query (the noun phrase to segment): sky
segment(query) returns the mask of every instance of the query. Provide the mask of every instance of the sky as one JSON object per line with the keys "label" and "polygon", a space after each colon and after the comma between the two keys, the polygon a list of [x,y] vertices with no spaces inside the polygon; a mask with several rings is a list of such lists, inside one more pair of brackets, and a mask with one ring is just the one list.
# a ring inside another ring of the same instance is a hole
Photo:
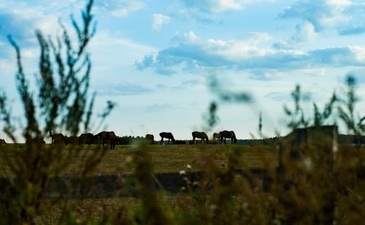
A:
{"label": "sky", "polygon": [[[95,111],[101,112],[109,99],[117,104],[102,126],[94,126],[92,132],[96,133],[102,130],[113,130],[119,136],[144,136],[150,132],[157,140],[161,131],[173,132],[175,139],[191,139],[191,131],[206,129],[205,119],[211,102],[218,102],[217,124],[207,132],[209,136],[220,130],[234,130],[238,139],[258,137],[259,114],[262,114],[262,132],[264,136],[284,135],[289,131],[286,126],[288,119],[283,110],[284,106],[293,107],[291,93],[298,84],[305,96],[303,107],[308,119],[312,116],[314,101],[322,108],[334,92],[339,93],[344,90],[345,77],[351,74],[356,78],[359,103],[356,109],[360,118],[365,108],[364,96],[365,74],[365,3],[361,0],[153,0],[95,0],[93,11],[98,29],[88,47],[92,63],[90,94],[97,92]],[[23,114],[15,86],[15,53],[6,37],[10,34],[20,47],[27,77],[31,80],[37,72],[39,49],[34,33],[39,28],[44,34],[55,35],[59,29],[59,19],[70,28],[70,14],[79,19],[86,2],[79,0],[0,0],[0,90],[6,92],[12,105],[14,118],[22,118]],[[225,102],[220,99],[217,90],[246,94],[251,97],[249,102]],[[217,88],[212,87],[212,80],[218,84]]]}

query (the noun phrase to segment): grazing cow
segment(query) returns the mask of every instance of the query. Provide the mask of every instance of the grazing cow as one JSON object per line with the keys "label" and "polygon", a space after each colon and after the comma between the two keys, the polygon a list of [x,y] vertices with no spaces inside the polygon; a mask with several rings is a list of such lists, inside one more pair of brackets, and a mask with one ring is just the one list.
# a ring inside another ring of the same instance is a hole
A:
{"label": "grazing cow", "polygon": [[6,144],[5,140],[4,139],[0,139],[0,146],[2,144]]}
{"label": "grazing cow", "polygon": [[27,138],[26,140],[26,144],[44,144],[46,143],[43,139],[42,137],[37,137],[33,138]]}
{"label": "grazing cow", "polygon": [[114,149],[116,144],[117,138],[117,137],[113,131],[103,131],[94,136],[94,140],[95,140],[97,144],[102,144],[104,150],[105,148],[106,150],[107,145],[111,146],[110,147],[110,149]]}
{"label": "grazing cow", "polygon": [[231,139],[231,143],[233,144],[236,144],[237,143],[237,139],[235,134],[234,131],[230,131],[224,130],[219,133],[220,135],[220,142],[226,144],[226,139]]}
{"label": "grazing cow", "polygon": [[77,136],[65,136],[66,142],[66,144],[76,145],[79,144],[79,140]]}
{"label": "grazing cow", "polygon": [[208,144],[209,140],[207,134],[204,132],[203,132],[196,131],[192,132],[193,139],[193,143],[195,143],[195,139],[197,138],[201,139],[201,142],[204,143]]}
{"label": "grazing cow", "polygon": [[214,133],[213,136],[214,143],[220,143],[220,144],[223,142],[220,142],[221,137],[220,133]]}
{"label": "grazing cow", "polygon": [[167,141],[170,142],[170,139],[174,145],[175,144],[175,140],[173,134],[170,132],[162,132],[159,134],[161,138],[161,144],[163,143],[163,139],[165,138],[169,140]]}
{"label": "grazing cow", "polygon": [[55,133],[57,134],[52,134],[51,136],[52,140],[52,144],[57,145],[63,145],[67,144],[67,141],[65,136],[61,133]]}
{"label": "grazing cow", "polygon": [[79,143],[79,145],[88,144],[88,145],[93,144],[94,136],[92,133],[84,133],[80,135],[78,139]]}
{"label": "grazing cow", "polygon": [[152,134],[146,134],[146,135],[145,139],[150,143],[148,144],[152,144],[153,146],[154,142],[154,135]]}

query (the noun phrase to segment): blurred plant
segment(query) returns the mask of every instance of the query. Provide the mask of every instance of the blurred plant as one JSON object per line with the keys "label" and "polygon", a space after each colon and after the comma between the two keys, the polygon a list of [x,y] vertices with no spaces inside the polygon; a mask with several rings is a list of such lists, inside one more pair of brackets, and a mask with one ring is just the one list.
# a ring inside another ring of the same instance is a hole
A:
{"label": "blurred plant", "polygon": [[213,76],[212,75],[209,79],[209,87],[211,90],[213,94],[217,96],[219,101],[223,103],[249,103],[253,101],[253,98],[250,93],[242,91],[243,92],[234,92],[230,90],[222,88],[217,79]]}
{"label": "blurred plant", "polygon": [[209,106],[208,112],[204,115],[203,119],[205,120],[205,124],[207,124],[204,129],[208,131],[213,129],[217,124],[219,122],[219,118],[217,114],[218,108],[218,104],[214,101],[212,101]]}
{"label": "blurred plant", "polygon": [[297,85],[291,95],[293,99],[294,105],[292,110],[288,106],[284,105],[284,112],[290,119],[287,125],[290,129],[296,129],[302,127],[314,126],[317,127],[325,125],[328,120],[333,116],[333,110],[335,105],[339,100],[334,92],[332,96],[329,100],[329,102],[325,104],[323,111],[321,112],[317,104],[318,103],[313,103],[313,118],[308,117],[306,118],[301,102],[303,99],[303,95],[301,89],[299,85]]}
{"label": "blurred plant", "polygon": [[299,85],[298,84],[295,88],[295,89],[291,94],[292,97],[294,102],[294,106],[292,110],[285,106],[284,107],[285,114],[289,117],[290,117],[290,121],[288,122],[287,126],[292,129],[295,129],[301,126],[307,127],[309,123],[310,122],[306,120],[305,117],[301,104],[302,96],[301,89]]}
{"label": "blurred plant", "polygon": [[16,142],[16,138],[14,134],[16,130],[11,121],[11,110],[8,105],[7,102],[7,97],[5,93],[1,92],[0,93],[0,116],[1,116],[0,120],[4,122],[3,132],[10,138],[12,142]]}
{"label": "blurred plant", "polygon": [[328,103],[326,103],[322,112],[321,112],[316,103],[313,103],[314,111],[314,117],[313,126],[317,127],[325,125],[326,121],[333,115],[333,110],[334,106],[338,99],[335,93],[334,92]]}
{"label": "blurred plant", "polygon": [[[76,34],[76,40],[69,34],[64,25],[60,23],[62,35],[54,40],[50,37],[46,37],[42,32],[37,30],[35,34],[40,48],[39,72],[36,76],[36,82],[38,90],[36,99],[34,92],[30,90],[29,82],[26,78],[23,68],[20,49],[12,37],[8,35],[8,40],[15,50],[17,62],[16,83],[23,108],[26,125],[22,130],[22,134],[27,143],[25,149],[14,148],[15,156],[7,161],[14,179],[10,179],[10,188],[0,195],[0,224],[38,224],[42,210],[41,201],[49,194],[48,190],[54,186],[54,178],[58,176],[69,166],[70,159],[79,155],[76,147],[67,150],[60,145],[50,146],[44,145],[44,139],[57,132],[73,135],[77,135],[81,131],[80,124],[84,131],[89,131],[95,95],[89,100],[89,85],[91,66],[90,56],[87,52],[87,47],[96,30],[96,26],[91,11],[94,0],[89,0],[82,14],[82,24],[80,25],[71,17],[72,24]],[[0,111],[1,119],[4,123],[4,131],[14,143],[18,143],[18,139],[15,133],[18,128],[12,123],[11,110],[5,93],[0,93]],[[105,153],[101,151],[97,151],[92,155],[84,155],[79,170],[80,174],[84,175],[99,162]],[[103,119],[109,114],[113,107],[109,105],[103,115]],[[71,223],[76,221],[67,221]]]}
{"label": "blurred plant", "polygon": [[138,224],[149,224],[153,225],[166,224],[175,224],[171,215],[162,205],[158,197],[158,193],[155,189],[155,183],[156,181],[153,174],[153,166],[147,152],[145,148],[146,146],[141,145],[135,149],[134,160],[134,168],[135,166],[134,174],[136,178],[136,182],[138,190],[140,194],[141,204],[137,209],[134,215],[134,221]]}
{"label": "blurred plant", "polygon": [[219,103],[235,103],[233,104],[242,103],[249,103],[253,101],[253,97],[247,92],[233,92],[229,90],[222,88],[217,79],[213,76],[209,77],[209,87],[214,95],[219,99],[217,101],[213,101],[209,104],[209,108],[207,113],[205,114],[203,118],[205,123],[204,128],[204,129],[208,131],[213,129],[218,123],[219,122],[218,109]]}
{"label": "blurred plant", "polygon": [[351,76],[347,76],[346,81],[346,88],[347,88],[344,94],[344,98],[339,98],[338,100],[339,104],[337,108],[339,114],[339,118],[340,118],[346,127],[349,134],[352,134],[359,135],[365,132],[365,127],[362,123],[365,119],[365,117],[360,118],[360,116],[359,115],[355,115],[355,109],[357,102],[358,104],[359,99],[356,94],[356,81],[355,77]]}

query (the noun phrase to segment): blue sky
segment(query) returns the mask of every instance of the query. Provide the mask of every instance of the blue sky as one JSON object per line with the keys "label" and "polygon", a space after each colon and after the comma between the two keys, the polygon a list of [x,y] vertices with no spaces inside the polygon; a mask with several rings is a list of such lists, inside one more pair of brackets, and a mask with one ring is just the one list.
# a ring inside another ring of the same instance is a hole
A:
{"label": "blue sky", "polygon": [[[284,105],[291,106],[290,93],[298,83],[309,99],[304,105],[308,118],[312,115],[312,101],[322,107],[335,90],[342,91],[345,75],[352,74],[357,78],[360,103],[357,109],[361,115],[365,108],[363,100],[365,79],[365,2],[357,0],[179,0],[95,0],[94,14],[98,30],[89,47],[93,64],[90,91],[97,91],[96,111],[101,111],[108,99],[118,104],[104,125],[104,129],[113,130],[120,136],[128,135],[143,136],[149,132],[157,136],[160,131],[171,131],[177,139],[190,139],[192,130],[201,130],[204,126],[203,116],[207,113],[210,102],[218,98],[209,86],[210,79],[215,78],[222,89],[237,92],[251,93],[252,100],[249,104],[227,103],[219,102],[218,123],[210,133],[224,129],[234,130],[239,139],[250,138],[250,133],[257,136],[259,116],[261,111],[263,120],[263,133],[268,136],[274,135],[276,131],[286,135]],[[26,72],[31,80],[37,71],[38,47],[34,34],[35,29],[40,29],[46,34],[55,34],[59,29],[57,25],[60,18],[65,24],[70,24],[69,15],[73,14],[77,19],[86,2],[77,0],[1,0],[0,8],[0,88],[8,94],[13,105],[14,117],[22,117],[14,84],[15,64],[15,53],[5,37],[10,33],[21,48]]]}

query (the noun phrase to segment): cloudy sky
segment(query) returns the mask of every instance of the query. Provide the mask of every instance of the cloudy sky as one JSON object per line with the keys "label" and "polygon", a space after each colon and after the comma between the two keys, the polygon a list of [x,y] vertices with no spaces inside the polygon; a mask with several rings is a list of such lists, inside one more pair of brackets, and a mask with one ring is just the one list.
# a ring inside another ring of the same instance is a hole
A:
{"label": "cloudy sky", "polygon": [[[234,130],[239,139],[247,138],[258,133],[259,116],[262,112],[263,132],[267,136],[272,136],[277,131],[284,135],[286,118],[283,105],[292,106],[290,94],[298,83],[307,97],[304,105],[309,118],[312,114],[312,101],[322,107],[334,91],[342,91],[344,79],[349,73],[358,78],[359,96],[364,95],[365,73],[365,3],[361,0],[157,0],[95,0],[93,11],[97,25],[97,32],[89,47],[93,64],[90,93],[97,91],[96,111],[101,111],[107,100],[116,101],[117,106],[105,122],[105,129],[113,130],[120,136],[128,135],[143,136],[149,132],[157,136],[160,131],[171,131],[177,139],[190,139],[192,130],[201,130],[205,125],[204,118],[212,101],[218,101],[218,123],[210,133],[225,129]],[[0,0],[0,89],[6,91],[13,105],[15,117],[23,115],[17,106],[18,98],[14,83],[15,65],[15,54],[6,37],[10,33],[22,50],[27,75],[32,78],[37,71],[39,49],[33,32],[38,28],[48,35],[57,33],[59,19],[66,24],[70,24],[69,16],[73,14],[77,19],[86,1],[74,0]],[[237,93],[249,93],[252,98],[249,103],[229,103],[219,101],[216,88],[210,86],[212,79],[219,84],[217,89]],[[360,98],[359,113],[364,112],[364,102]]]}

